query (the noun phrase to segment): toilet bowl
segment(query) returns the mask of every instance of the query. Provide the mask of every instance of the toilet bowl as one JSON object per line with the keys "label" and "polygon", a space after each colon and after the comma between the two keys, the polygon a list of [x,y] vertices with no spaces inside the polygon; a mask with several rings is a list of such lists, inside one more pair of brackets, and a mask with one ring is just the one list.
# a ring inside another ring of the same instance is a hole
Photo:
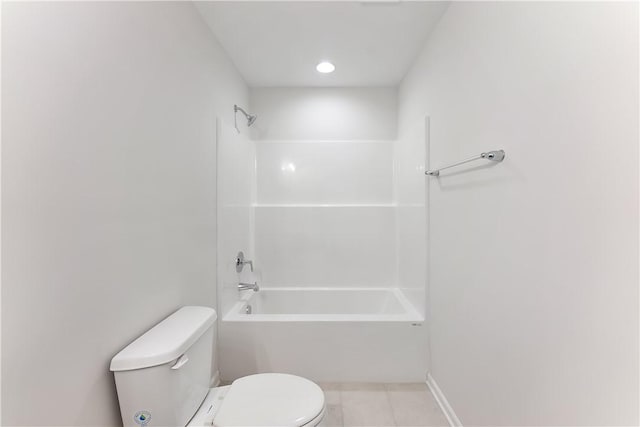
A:
{"label": "toilet bowl", "polygon": [[229,386],[209,388],[215,345],[215,327],[216,313],[212,308],[191,306],[181,308],[127,346],[112,359],[110,369],[114,374],[122,418],[124,426],[170,426],[265,427],[313,427],[321,425],[325,412],[325,401],[323,392],[314,382],[298,376],[278,373],[255,374],[238,379]]}

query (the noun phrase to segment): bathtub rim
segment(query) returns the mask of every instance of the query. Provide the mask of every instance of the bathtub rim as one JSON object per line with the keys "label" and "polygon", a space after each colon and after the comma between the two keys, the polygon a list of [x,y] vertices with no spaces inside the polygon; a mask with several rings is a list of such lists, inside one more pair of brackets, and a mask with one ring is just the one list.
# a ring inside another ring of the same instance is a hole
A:
{"label": "bathtub rim", "polygon": [[261,287],[259,292],[280,291],[293,291],[297,292],[312,291],[331,291],[335,292],[350,291],[382,291],[391,292],[398,300],[405,312],[401,314],[249,314],[243,314],[242,310],[254,295],[254,291],[245,291],[241,297],[221,319],[224,322],[316,322],[320,323],[333,322],[401,322],[410,323],[416,326],[421,326],[425,321],[425,317],[419,313],[404,294],[401,289],[393,287],[343,287],[339,288],[333,287],[285,287],[279,286],[277,287]]}

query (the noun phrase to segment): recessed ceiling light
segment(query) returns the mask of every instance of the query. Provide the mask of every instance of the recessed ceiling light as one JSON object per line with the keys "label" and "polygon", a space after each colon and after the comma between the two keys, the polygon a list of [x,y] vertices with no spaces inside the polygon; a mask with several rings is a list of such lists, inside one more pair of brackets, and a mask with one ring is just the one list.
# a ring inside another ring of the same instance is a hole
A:
{"label": "recessed ceiling light", "polygon": [[335,67],[332,63],[327,61],[323,61],[318,64],[316,68],[318,72],[323,73],[330,73],[334,71]]}

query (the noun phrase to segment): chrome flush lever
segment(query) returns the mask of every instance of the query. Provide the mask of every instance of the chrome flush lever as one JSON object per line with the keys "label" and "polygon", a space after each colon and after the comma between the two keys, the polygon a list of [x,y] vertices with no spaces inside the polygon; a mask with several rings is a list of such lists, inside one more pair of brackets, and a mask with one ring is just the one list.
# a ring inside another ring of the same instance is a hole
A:
{"label": "chrome flush lever", "polygon": [[243,271],[244,265],[249,264],[252,273],[254,271],[253,268],[253,262],[250,260],[245,260],[244,254],[243,251],[239,251],[236,258],[236,271],[239,273]]}

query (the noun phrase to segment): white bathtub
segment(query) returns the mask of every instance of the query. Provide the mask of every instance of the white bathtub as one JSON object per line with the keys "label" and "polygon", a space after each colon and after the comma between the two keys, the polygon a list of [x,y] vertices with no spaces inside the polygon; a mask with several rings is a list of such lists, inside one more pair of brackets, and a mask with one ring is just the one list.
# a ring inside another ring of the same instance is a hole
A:
{"label": "white bathtub", "polygon": [[331,321],[335,322],[348,321],[380,321],[423,322],[423,318],[413,307],[400,290],[391,288],[289,288],[268,288],[262,289],[258,292],[246,291],[242,298],[230,311],[225,317],[224,321],[306,321],[320,322]]}
{"label": "white bathtub", "polygon": [[[222,319],[220,326],[221,343],[220,352],[220,369],[224,380],[232,380],[238,377],[260,372],[281,372],[301,375],[316,381],[412,382],[424,381],[427,361],[426,330],[422,326],[424,318],[411,305],[400,290],[393,288],[265,288],[256,293],[244,291],[242,297]],[[252,314],[246,314],[248,304]]]}

